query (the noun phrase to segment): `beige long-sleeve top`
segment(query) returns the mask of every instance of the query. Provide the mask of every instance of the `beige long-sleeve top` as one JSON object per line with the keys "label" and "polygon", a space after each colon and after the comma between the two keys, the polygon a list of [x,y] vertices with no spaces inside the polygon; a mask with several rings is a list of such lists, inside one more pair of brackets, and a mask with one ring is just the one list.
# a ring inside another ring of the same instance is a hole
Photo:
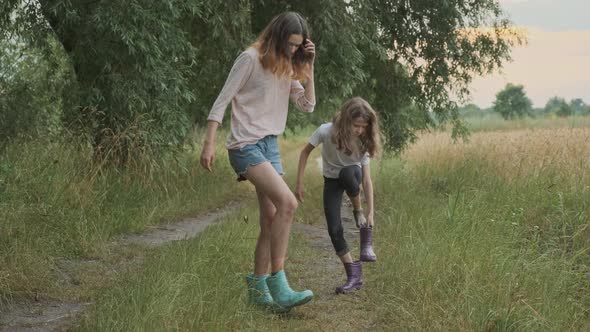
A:
{"label": "beige long-sleeve top", "polygon": [[208,119],[221,123],[227,106],[231,102],[232,106],[231,117],[231,130],[226,143],[228,149],[240,148],[245,145],[254,143],[266,136],[282,134],[285,128],[287,116],[289,99],[295,104],[297,108],[305,112],[313,112],[316,103],[307,100],[304,94],[305,90],[299,81],[286,77],[280,77],[263,68],[259,60],[258,51],[254,48],[250,47],[240,54],[235,61],[226,81],[210,112]]}

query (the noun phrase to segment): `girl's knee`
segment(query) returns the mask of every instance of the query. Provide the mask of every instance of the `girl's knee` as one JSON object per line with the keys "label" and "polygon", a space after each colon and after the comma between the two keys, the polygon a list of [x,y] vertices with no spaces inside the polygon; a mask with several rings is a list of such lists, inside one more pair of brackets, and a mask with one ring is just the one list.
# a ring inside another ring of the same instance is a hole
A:
{"label": "girl's knee", "polygon": [[260,223],[263,224],[268,223],[266,224],[271,224],[275,218],[277,210],[274,206],[272,208],[268,208],[266,209],[260,210]]}
{"label": "girl's knee", "polygon": [[282,196],[277,208],[288,214],[294,214],[296,210],[298,207],[298,203],[296,198],[293,194],[293,193],[289,192],[289,194]]}

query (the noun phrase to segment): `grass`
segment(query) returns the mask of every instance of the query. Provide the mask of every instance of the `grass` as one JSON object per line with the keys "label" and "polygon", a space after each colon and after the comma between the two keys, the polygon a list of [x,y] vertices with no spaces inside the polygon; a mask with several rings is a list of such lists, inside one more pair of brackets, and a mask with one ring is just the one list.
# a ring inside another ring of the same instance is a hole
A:
{"label": "grass", "polygon": [[[258,330],[262,328],[270,330],[288,329],[293,330],[300,324],[299,320],[290,316],[278,316],[247,305],[245,299],[245,271],[251,270],[253,258],[252,254],[258,230],[257,224],[252,222],[244,223],[240,215],[249,214],[249,220],[256,220],[258,215],[250,213],[252,205],[231,218],[229,216],[223,224],[209,228],[197,239],[172,243],[162,249],[151,252],[146,260],[140,273],[129,273],[113,288],[107,290],[98,298],[96,308],[84,317],[77,331],[169,331],[173,330],[190,331]],[[287,265],[300,264],[303,259],[312,255],[311,251],[302,244],[303,238],[293,237]],[[294,269],[290,269],[292,288],[301,289],[301,282],[296,277],[299,273]]]}
{"label": "grass", "polygon": [[[12,144],[5,152],[0,160],[0,270],[0,306],[20,298],[43,297],[63,298],[63,288],[60,284],[59,263],[65,259],[98,259],[110,256],[106,245],[118,234],[143,231],[149,225],[170,221],[221,205],[229,199],[236,199],[237,184],[229,181],[222,187],[218,186],[219,181],[232,176],[228,164],[218,161],[214,176],[204,176],[202,169],[198,164],[197,151],[188,151],[177,161],[165,160],[125,170],[103,169],[99,175],[88,159],[88,151],[61,143],[48,144],[31,142],[23,144]],[[221,146],[217,156],[222,158]]]}
{"label": "grass", "polygon": [[[251,269],[254,244],[257,233],[257,211],[250,185],[227,188],[248,193],[249,204],[220,225],[208,228],[199,238],[173,243],[158,249],[138,249],[125,255],[144,255],[142,263],[116,275],[107,282],[99,280],[93,285],[88,273],[81,283],[99,289],[86,295],[97,304],[83,316],[76,331],[245,330],[331,330],[335,328],[354,330],[537,331],[588,330],[590,326],[589,266],[590,232],[588,226],[590,211],[588,128],[540,128],[475,132],[467,143],[454,144],[447,133],[426,134],[399,158],[389,157],[372,163],[376,200],[375,248],[379,261],[364,268],[365,289],[349,296],[328,297],[326,289],[342,278],[342,271],[332,271],[318,264],[321,253],[308,244],[310,239],[296,234],[292,236],[287,266],[293,288],[309,287],[318,295],[316,300],[284,316],[276,316],[246,305],[243,276]],[[146,199],[141,193],[146,181],[141,185],[119,174],[105,175],[103,182],[95,178],[92,186],[75,185],[83,181],[54,182],[79,212],[62,211],[67,220],[99,220],[98,216],[108,216],[100,228],[87,221],[80,226],[65,221],[67,234],[88,234],[69,241],[55,234],[60,227],[53,226],[35,230],[40,224],[29,222],[8,228],[19,240],[3,239],[18,257],[9,272],[33,268],[40,251],[47,250],[47,267],[62,254],[85,256],[101,251],[97,247],[113,234],[141,229],[140,219],[150,216],[154,204],[158,203],[158,212],[148,222],[152,223],[192,212],[184,192],[195,190],[186,177],[165,176],[155,191],[163,201]],[[44,206],[61,206],[63,199],[46,199],[59,191],[48,185],[32,185],[28,175],[14,176],[17,170],[33,163],[31,159],[16,166],[15,156],[8,171],[4,168],[2,203],[11,202],[9,211],[19,211],[19,216],[40,216]],[[315,150],[306,173],[306,200],[297,212],[297,221],[309,224],[322,223],[321,175],[315,170]],[[293,186],[298,151],[304,144],[304,137],[292,137],[281,142],[288,183]],[[29,171],[40,179],[51,175],[76,173],[74,164],[52,171],[50,166]],[[218,162],[216,178],[196,176],[201,181],[211,181],[211,186],[228,185],[225,162]],[[33,209],[28,209],[9,194],[35,203]],[[122,211],[130,206],[135,218],[123,217]],[[221,195],[207,204],[213,205],[232,195]],[[85,199],[77,201],[71,192],[83,192]],[[130,191],[114,198],[108,196],[117,191]],[[124,197],[144,197],[144,203]],[[116,224],[115,217],[131,220]],[[43,241],[34,241],[37,236],[45,236]],[[35,236],[25,236],[28,228]],[[15,183],[26,189],[17,191]],[[71,179],[86,179],[83,174]]]}
{"label": "grass", "polygon": [[[375,285],[379,312],[383,324],[393,321],[400,330],[490,330],[500,331],[521,330],[587,330],[589,323],[590,297],[586,294],[589,287],[587,262],[590,240],[590,235],[587,230],[590,193],[588,186],[583,184],[589,171],[587,142],[588,129],[574,130],[546,130],[530,132],[484,133],[474,134],[470,143],[453,145],[447,135],[439,133],[425,137],[399,160],[383,160],[377,181],[379,226],[378,254],[388,258],[380,260],[379,273],[372,274],[369,282]],[[547,159],[547,152],[561,151],[561,155]]]}
{"label": "grass", "polygon": [[488,131],[506,131],[528,129],[546,129],[569,128],[584,128],[590,126],[590,116],[553,117],[545,117],[533,118],[527,117],[522,119],[504,120],[498,113],[490,113],[480,117],[468,117],[464,119],[471,132]]}

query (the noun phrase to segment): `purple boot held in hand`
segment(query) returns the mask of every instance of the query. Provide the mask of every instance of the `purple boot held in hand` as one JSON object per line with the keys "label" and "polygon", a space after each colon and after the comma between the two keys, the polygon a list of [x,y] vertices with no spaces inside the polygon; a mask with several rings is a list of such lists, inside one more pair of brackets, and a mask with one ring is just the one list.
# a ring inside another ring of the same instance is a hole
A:
{"label": "purple boot held in hand", "polygon": [[360,260],[364,262],[376,262],[376,256],[373,250],[372,244],[373,230],[372,226],[366,226],[360,228],[360,245],[361,249],[360,254]]}

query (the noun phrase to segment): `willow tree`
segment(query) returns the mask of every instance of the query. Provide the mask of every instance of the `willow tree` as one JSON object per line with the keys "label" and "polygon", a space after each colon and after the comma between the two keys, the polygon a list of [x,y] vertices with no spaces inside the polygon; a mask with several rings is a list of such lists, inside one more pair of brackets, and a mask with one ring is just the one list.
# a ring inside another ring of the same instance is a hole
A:
{"label": "willow tree", "polygon": [[87,138],[94,149],[96,159],[124,162],[133,156],[180,147],[193,122],[202,123],[237,54],[247,46],[274,15],[285,10],[299,10],[309,21],[318,53],[316,63],[317,113],[312,117],[289,119],[301,122],[326,120],[344,99],[358,94],[369,100],[381,114],[389,148],[398,151],[415,137],[416,131],[448,122],[454,123],[455,134],[463,131],[456,104],[469,96],[468,86],[473,77],[495,71],[510,59],[510,48],[523,40],[505,18],[497,0],[401,0],[397,1],[369,0],[318,1],[312,0],[239,0],[228,2],[221,0],[102,1],[90,0],[4,0],[0,6],[0,28],[15,27],[14,31],[43,40],[50,35],[61,44],[72,70],[71,87],[64,92],[63,122],[71,132]]}
{"label": "willow tree", "polygon": [[[211,83],[217,80],[209,74],[217,71],[216,64],[223,59],[235,56],[235,47],[215,44],[229,35],[224,30],[233,24],[244,25],[236,15],[243,11],[245,2],[235,1],[223,7],[223,1],[168,0],[158,1],[132,0],[128,1],[60,0],[6,0],[0,7],[0,27],[10,27],[13,33],[28,36],[42,47],[44,42],[51,38],[59,42],[71,67],[72,83],[65,93],[63,109],[63,124],[73,135],[86,138],[93,148],[96,160],[123,163],[136,156],[181,147],[192,125],[197,99],[211,94]],[[243,31],[241,26],[236,31]]]}
{"label": "willow tree", "polygon": [[285,10],[296,10],[302,12],[309,20],[318,51],[317,62],[317,80],[318,98],[322,103],[342,100],[353,95],[360,95],[368,99],[381,114],[389,149],[398,151],[415,138],[416,131],[449,122],[454,124],[454,134],[461,134],[465,130],[458,115],[457,104],[469,98],[469,85],[475,76],[488,74],[502,67],[503,63],[510,60],[510,48],[525,41],[523,34],[511,27],[511,23],[505,17],[497,0],[449,0],[441,1],[419,0],[358,0],[319,2],[311,0],[290,1],[284,0],[253,0],[252,25],[260,27],[273,13]]}
{"label": "willow tree", "polygon": [[415,138],[415,130],[433,126],[449,121],[454,124],[454,135],[465,133],[465,129],[459,118],[457,103],[466,101],[469,96],[469,85],[475,76],[488,74],[502,67],[503,63],[510,60],[510,52],[512,47],[525,41],[522,32],[511,27],[510,21],[505,18],[497,0],[450,0],[434,2],[425,0],[391,1],[379,0],[375,1],[353,1],[357,11],[364,13],[377,44],[377,48],[386,53],[386,57],[373,56],[370,62],[377,64],[371,69],[372,75],[385,75],[371,87],[375,93],[374,105],[382,111],[390,148],[399,149]]}

